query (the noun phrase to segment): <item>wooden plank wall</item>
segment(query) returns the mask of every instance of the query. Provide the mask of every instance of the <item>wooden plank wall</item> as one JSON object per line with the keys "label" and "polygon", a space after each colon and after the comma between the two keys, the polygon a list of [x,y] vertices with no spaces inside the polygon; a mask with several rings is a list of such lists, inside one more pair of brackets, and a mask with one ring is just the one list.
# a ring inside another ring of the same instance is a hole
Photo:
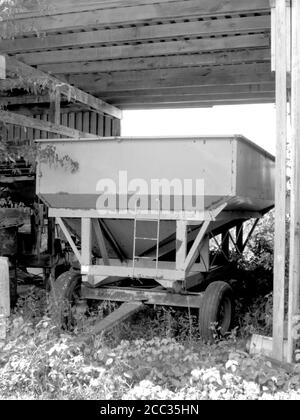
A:
{"label": "wooden plank wall", "polygon": [[[92,111],[61,111],[60,124],[99,136],[120,136],[120,120],[105,115],[101,115]],[[7,124],[8,125],[1,125],[0,130],[0,135],[2,141],[18,145],[31,143],[33,141],[40,138],[45,139],[53,137],[53,135],[44,131],[11,125]],[[45,113],[33,115],[34,117],[45,121],[49,121],[49,112],[43,112]]]}

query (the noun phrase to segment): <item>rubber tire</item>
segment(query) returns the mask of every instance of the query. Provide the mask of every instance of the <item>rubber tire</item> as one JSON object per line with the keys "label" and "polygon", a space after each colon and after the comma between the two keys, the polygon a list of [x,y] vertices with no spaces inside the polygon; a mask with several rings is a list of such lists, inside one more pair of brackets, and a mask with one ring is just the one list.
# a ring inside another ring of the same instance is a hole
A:
{"label": "rubber tire", "polygon": [[50,293],[50,311],[51,317],[57,326],[64,329],[71,330],[74,328],[75,321],[72,315],[72,308],[76,303],[74,293],[77,293],[82,281],[80,272],[71,269],[61,274],[55,281],[53,285],[53,288]]}
{"label": "rubber tire", "polygon": [[[230,330],[234,316],[234,306],[233,291],[229,284],[223,281],[214,281],[205,290],[201,305],[199,312],[199,328],[200,334],[203,340],[209,342],[214,341],[216,333],[211,326],[217,324],[219,335],[224,336]],[[223,318],[220,325],[220,310],[224,309]]]}

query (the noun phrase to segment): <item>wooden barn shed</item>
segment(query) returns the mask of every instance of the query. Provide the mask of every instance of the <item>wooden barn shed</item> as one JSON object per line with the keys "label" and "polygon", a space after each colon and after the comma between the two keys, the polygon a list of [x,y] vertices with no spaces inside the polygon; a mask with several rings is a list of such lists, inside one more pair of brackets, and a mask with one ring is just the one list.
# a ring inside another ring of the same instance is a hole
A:
{"label": "wooden barn shed", "polygon": [[[292,360],[299,324],[300,244],[300,164],[300,0],[126,0],[125,0],[53,0],[44,4],[41,0],[29,9],[14,16],[13,30],[7,20],[0,24],[3,79],[0,83],[2,109],[0,115],[2,138],[9,142],[29,142],[38,138],[56,135],[68,137],[111,136],[119,136],[122,110],[133,109],[209,107],[214,105],[276,103],[277,112],[276,226],[275,231],[273,355],[276,359],[283,360],[284,333],[284,303],[286,244],[285,239],[287,134],[289,121],[292,125],[292,140],[290,144],[292,163],[290,250],[289,262],[288,361]],[[13,31],[13,39],[4,37],[9,31]],[[288,122],[288,110],[291,118]]]}

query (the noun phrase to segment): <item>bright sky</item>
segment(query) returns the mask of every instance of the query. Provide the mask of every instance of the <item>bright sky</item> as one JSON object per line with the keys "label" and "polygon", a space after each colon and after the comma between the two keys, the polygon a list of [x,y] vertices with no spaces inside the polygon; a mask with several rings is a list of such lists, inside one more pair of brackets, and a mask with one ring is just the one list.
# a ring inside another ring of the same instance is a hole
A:
{"label": "bright sky", "polygon": [[270,152],[275,154],[275,135],[276,131],[275,122],[275,105],[267,104],[255,105],[217,106],[212,108],[190,109],[160,110],[132,111],[124,111],[122,125],[122,136],[188,135],[224,135],[241,134],[248,138]]}

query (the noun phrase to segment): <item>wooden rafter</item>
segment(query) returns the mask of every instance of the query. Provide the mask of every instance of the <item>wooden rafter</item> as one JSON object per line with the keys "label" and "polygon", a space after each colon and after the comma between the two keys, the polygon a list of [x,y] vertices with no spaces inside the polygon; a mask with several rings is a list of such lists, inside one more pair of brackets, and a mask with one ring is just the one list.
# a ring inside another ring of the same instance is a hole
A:
{"label": "wooden rafter", "polygon": [[[73,12],[84,12],[82,11],[109,9],[118,7],[120,8],[133,7],[145,5],[157,4],[157,0],[77,0],[51,0],[51,7],[47,10],[47,14],[50,15],[69,13],[71,7]],[[38,6],[37,8],[35,3],[26,6],[26,12],[17,14],[16,18],[22,19],[43,16],[43,13]],[[246,2],[239,0],[231,0],[230,5],[221,5],[226,8],[223,10],[227,13],[237,8],[238,6],[238,12],[245,11],[246,9],[251,12],[253,10],[251,6],[252,2],[245,7]],[[202,14],[221,12],[219,4],[223,2],[216,0],[202,1],[202,3],[208,3],[210,7],[206,13],[201,9]],[[253,1],[253,2],[259,11],[268,9],[269,4],[268,0],[261,0],[259,1]],[[182,3],[182,0],[160,0],[160,4],[166,5],[175,2]],[[239,4],[241,5],[239,9]]]}
{"label": "wooden rafter", "polygon": [[213,52],[198,54],[163,56],[136,58],[102,60],[100,61],[85,61],[37,65],[41,71],[48,71],[54,74],[72,74],[99,73],[125,71],[144,70],[150,70],[154,68],[162,69],[167,68],[183,68],[209,66],[218,66],[245,63],[270,62],[271,56],[269,48],[261,48],[257,49],[220,52]]}
{"label": "wooden rafter", "polygon": [[92,92],[96,95],[108,91],[112,92],[129,91],[135,91],[139,90],[184,87],[200,86],[248,84],[274,83],[274,76],[270,71],[270,64],[261,64],[222,66],[209,68],[171,69],[164,69],[150,70],[131,72],[106,73],[95,75],[70,75],[69,81],[74,84]]}
{"label": "wooden rafter", "polygon": [[[261,94],[275,94],[275,82],[265,82],[267,83],[255,84],[217,85],[199,86],[170,88],[166,88],[131,91],[125,91],[113,92],[107,91],[102,94],[103,98],[113,103],[118,101],[121,103],[126,102],[127,99],[135,99],[137,103],[146,102],[152,98],[154,103],[160,96],[166,100],[175,97],[188,98],[194,95],[200,95],[200,99],[207,97],[212,99],[220,97],[221,98],[225,95],[239,95],[242,97],[247,98],[248,95],[252,96],[256,94],[258,98]],[[19,95],[21,96],[1,97],[0,100],[0,105],[5,106],[14,106],[48,104],[49,102],[49,95],[40,95],[36,96],[30,95]],[[62,109],[77,109],[75,104],[68,104],[61,103]],[[24,109],[32,109],[28,107]]]}
{"label": "wooden rafter", "polygon": [[[10,75],[19,76],[23,80],[27,80],[28,82],[40,84],[44,87],[54,91],[57,90],[63,95],[69,99],[74,101],[79,102],[100,113],[104,113],[119,119],[122,118],[122,111],[115,107],[73,86],[39,70],[25,64],[13,58],[6,56],[7,68],[7,73]],[[0,88],[4,88],[9,86],[9,79],[7,84],[3,83],[0,84]],[[20,86],[20,81],[16,80],[16,84]],[[13,78],[11,82],[15,82]]]}
{"label": "wooden rafter", "polygon": [[92,31],[63,34],[59,34],[37,37],[23,38],[12,40],[1,40],[1,49],[9,53],[16,53],[46,50],[61,48],[76,47],[84,47],[90,45],[111,45],[117,43],[124,44],[130,42],[139,42],[151,40],[171,39],[175,37],[181,37],[183,38],[197,36],[208,37],[212,35],[237,34],[260,32],[270,30],[270,15],[263,15],[261,16],[234,17],[230,19],[225,19],[197,21],[170,23],[159,25],[142,26],[137,29],[132,27],[126,28],[101,29]]}
{"label": "wooden rafter", "polygon": [[[121,24],[134,24],[153,21],[157,20],[161,21],[173,19],[183,19],[207,16],[215,16],[233,13],[269,12],[269,0],[233,0],[226,2],[219,0],[186,0],[184,1],[163,2],[160,4],[142,4],[138,1],[132,1],[130,5],[123,6],[121,1],[118,3],[118,7],[108,7],[104,8],[99,4],[96,3],[92,9],[88,11],[85,6],[79,10],[75,8],[73,13],[67,12],[71,9],[66,9],[66,13],[61,13],[55,14],[57,9],[54,7],[52,13],[49,11],[47,16],[36,16],[35,21],[36,27],[48,32],[74,30],[78,28],[90,28]],[[18,23],[20,33],[35,33],[32,23],[32,17],[25,14],[20,16]]]}
{"label": "wooden rafter", "polygon": [[176,54],[196,54],[200,52],[208,52],[222,50],[228,50],[254,48],[265,48],[269,47],[270,42],[268,37],[264,34],[255,34],[251,35],[246,35],[211,38],[174,41],[158,42],[135,45],[110,46],[85,48],[79,49],[71,49],[47,51],[27,53],[16,54],[16,58],[30,65],[41,65],[57,63],[90,61],[120,59],[126,59],[130,57],[149,57]]}

